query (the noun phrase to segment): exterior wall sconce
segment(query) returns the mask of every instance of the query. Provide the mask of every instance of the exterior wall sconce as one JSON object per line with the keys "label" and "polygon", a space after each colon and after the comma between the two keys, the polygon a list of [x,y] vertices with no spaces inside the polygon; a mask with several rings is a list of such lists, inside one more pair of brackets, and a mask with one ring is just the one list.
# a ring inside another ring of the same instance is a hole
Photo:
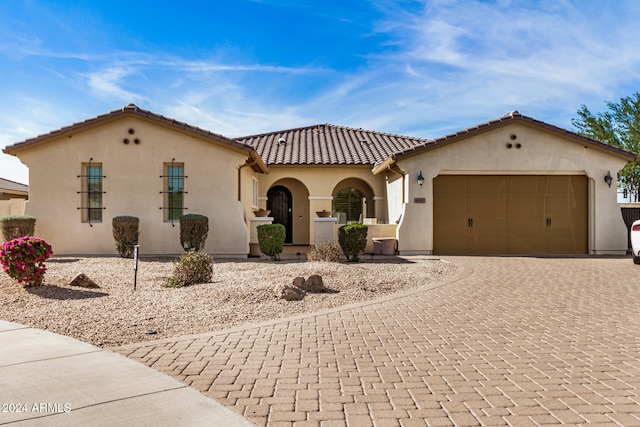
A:
{"label": "exterior wall sconce", "polygon": [[422,171],[420,171],[419,176],[418,174],[417,181],[418,182],[420,189],[423,186],[424,182],[424,178],[422,174]]}
{"label": "exterior wall sconce", "polygon": [[613,179],[610,173],[610,171],[608,171],[604,178],[604,180],[608,185],[610,188],[613,180]]}

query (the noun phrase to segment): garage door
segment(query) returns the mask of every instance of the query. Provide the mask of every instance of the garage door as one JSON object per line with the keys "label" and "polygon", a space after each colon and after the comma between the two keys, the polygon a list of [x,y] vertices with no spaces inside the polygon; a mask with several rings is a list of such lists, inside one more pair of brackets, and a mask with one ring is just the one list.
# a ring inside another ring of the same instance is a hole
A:
{"label": "garage door", "polygon": [[587,188],[587,178],[583,176],[440,176],[434,179],[434,253],[443,254],[485,253],[491,254],[582,254],[587,252],[588,233]]}

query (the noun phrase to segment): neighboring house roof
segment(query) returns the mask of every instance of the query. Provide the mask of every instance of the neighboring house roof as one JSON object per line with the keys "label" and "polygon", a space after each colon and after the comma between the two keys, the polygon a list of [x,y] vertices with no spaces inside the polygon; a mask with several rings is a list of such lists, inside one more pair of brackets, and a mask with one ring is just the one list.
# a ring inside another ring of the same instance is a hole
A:
{"label": "neighboring house roof", "polygon": [[424,143],[424,139],[351,128],[329,124],[319,124],[313,126],[284,130],[237,138],[238,142],[254,147],[267,165],[366,165],[373,166],[385,160],[393,153]]}
{"label": "neighboring house roof", "polygon": [[513,112],[494,120],[479,124],[475,126],[438,138],[430,140],[424,140],[422,143],[394,152],[390,158],[385,161],[385,164],[393,161],[402,157],[457,141],[476,134],[513,122],[521,122],[542,128],[558,135],[567,137],[596,148],[607,151],[614,155],[622,157],[629,161],[634,161],[638,158],[635,153],[616,147],[612,146],[596,140],[562,128],[543,122],[521,114],[517,110]]}
{"label": "neighboring house roof", "polygon": [[252,147],[237,141],[198,127],[163,116],[140,108],[134,104],[129,104],[123,108],[76,123],[24,141],[7,146],[3,151],[8,154],[15,155],[15,152],[32,145],[45,142],[55,137],[80,130],[87,127],[124,115],[130,114],[149,119],[186,132],[191,133],[247,151],[252,158],[251,166],[266,172],[266,167],[260,158],[256,154]]}
{"label": "neighboring house roof", "polygon": [[23,184],[6,179],[0,178],[0,193],[8,193],[22,195],[28,195],[28,185]]}

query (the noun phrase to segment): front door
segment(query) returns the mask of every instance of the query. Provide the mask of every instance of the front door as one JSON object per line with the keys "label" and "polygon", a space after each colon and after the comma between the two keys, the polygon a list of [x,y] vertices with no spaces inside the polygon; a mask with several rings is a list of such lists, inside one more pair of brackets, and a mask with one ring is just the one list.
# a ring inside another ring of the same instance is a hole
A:
{"label": "front door", "polygon": [[292,243],[292,196],[290,191],[284,186],[274,186],[267,192],[267,209],[271,211],[270,215],[274,218],[273,223],[281,224],[285,227],[286,231],[285,243]]}

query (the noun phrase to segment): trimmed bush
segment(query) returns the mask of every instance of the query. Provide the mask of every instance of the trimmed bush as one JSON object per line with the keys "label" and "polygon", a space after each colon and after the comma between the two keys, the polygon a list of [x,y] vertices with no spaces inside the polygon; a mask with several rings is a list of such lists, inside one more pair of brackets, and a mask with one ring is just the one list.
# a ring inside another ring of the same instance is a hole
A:
{"label": "trimmed bush", "polygon": [[313,247],[309,252],[307,256],[309,261],[317,261],[336,262],[340,262],[341,253],[341,249],[339,244],[335,243],[332,244],[327,242],[323,242],[322,244]]}
{"label": "trimmed bush", "polygon": [[117,216],[112,219],[112,229],[115,245],[121,257],[126,258],[132,258],[134,253],[134,246],[138,244],[139,232],[139,218],[132,216]]}
{"label": "trimmed bush", "polygon": [[36,218],[29,216],[9,216],[0,218],[0,227],[5,241],[9,241],[18,237],[33,236],[35,228]]}
{"label": "trimmed bush", "polygon": [[187,214],[180,217],[180,241],[181,245],[185,251],[199,251],[203,249],[208,235],[209,227],[209,221],[207,216],[199,214]]}
{"label": "trimmed bush", "polygon": [[43,280],[46,269],[44,262],[52,255],[52,248],[47,242],[39,238],[26,236],[13,239],[6,242],[0,247],[0,263],[5,271],[10,277],[27,286],[36,286],[41,285]]}
{"label": "trimmed bush", "polygon": [[213,260],[211,256],[203,252],[189,251],[181,256],[179,260],[174,263],[174,271],[171,277],[167,279],[164,286],[169,287],[180,287],[203,283],[210,283],[213,275]]}
{"label": "trimmed bush", "polygon": [[264,224],[257,227],[258,240],[260,251],[265,255],[269,256],[272,260],[279,261],[280,259],[280,253],[282,253],[286,234],[286,228],[281,224]]}
{"label": "trimmed bush", "polygon": [[339,244],[349,261],[356,262],[359,260],[359,254],[363,252],[366,246],[368,227],[362,224],[349,224],[343,226],[338,229]]}

